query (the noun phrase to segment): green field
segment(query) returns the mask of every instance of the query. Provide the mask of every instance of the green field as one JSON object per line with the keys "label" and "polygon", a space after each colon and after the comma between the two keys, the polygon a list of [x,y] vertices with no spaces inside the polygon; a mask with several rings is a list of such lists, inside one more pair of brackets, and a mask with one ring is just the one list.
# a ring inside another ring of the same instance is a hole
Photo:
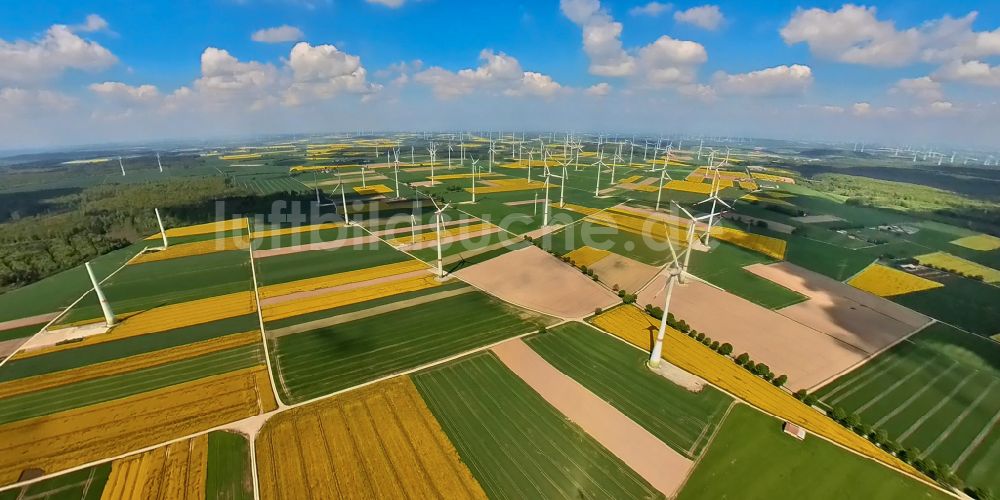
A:
{"label": "green field", "polygon": [[950,323],[969,331],[987,337],[1000,333],[1000,287],[988,284],[955,275],[947,275],[937,280],[946,286],[929,290],[891,297],[893,301],[939,320]]}
{"label": "green field", "polygon": [[693,458],[699,454],[717,427],[722,416],[732,399],[714,388],[706,387],[699,393],[692,393],[651,372],[645,365],[648,355],[587,325],[575,322],[562,325],[546,333],[530,336],[525,342],[556,368],[575,379],[596,395],[648,430],[659,439],[684,455]]}
{"label": "green field", "polygon": [[848,498],[885,499],[914,499],[925,498],[946,499],[950,497],[875,462],[858,456],[809,434],[802,442],[783,433],[780,421],[739,403],[734,407],[725,420],[719,432],[678,496],[680,500],[720,499],[725,498],[838,500]]}
{"label": "green field", "polygon": [[250,367],[263,362],[263,354],[261,345],[248,345],[208,354],[163,365],[146,368],[127,373],[78,382],[67,385],[0,399],[0,424],[54,413],[133,395],[213,375]]}
{"label": "green field", "polygon": [[249,443],[243,435],[224,431],[214,431],[208,434],[208,464],[206,476],[206,498],[224,500],[248,500],[253,498],[253,482],[249,450]]}
{"label": "green field", "polygon": [[743,267],[757,263],[770,263],[774,261],[758,253],[719,241],[710,252],[691,252],[690,269],[691,273],[733,294],[770,309],[777,309],[805,301],[807,297],[747,271]]}
{"label": "green field", "polygon": [[225,335],[260,329],[256,313],[157,333],[137,336],[114,341],[72,348],[23,359],[11,359],[0,371],[0,382],[80,367],[130,356],[192,343]]}
{"label": "green field", "polygon": [[[254,239],[254,251],[265,250],[318,243],[330,242],[350,238],[362,236],[366,234],[361,228],[354,226],[349,227],[343,226],[342,227],[275,236]],[[263,228],[257,228],[259,232]]]}
{"label": "green field", "polygon": [[367,244],[362,248],[349,247],[326,251],[308,251],[259,259],[255,258],[257,269],[258,286],[263,286],[294,281],[314,277],[344,272],[408,260],[410,257],[382,242]]}
{"label": "green field", "polygon": [[417,374],[413,380],[428,406],[488,496],[495,498],[656,498],[662,496],[634,472],[551,406],[490,353],[482,353]]}
{"label": "green field", "polygon": [[46,324],[44,323],[38,323],[40,324],[31,325],[0,331],[0,342],[27,337],[39,332],[41,328]]}
{"label": "green field", "polygon": [[19,488],[10,489],[0,493],[0,500],[34,500],[38,499],[51,500],[100,500],[111,471],[111,463],[107,462],[95,466],[82,469],[64,474]]}
{"label": "green field", "polygon": [[271,351],[277,372],[275,376],[284,401],[295,403],[397,372],[533,330],[540,323],[554,320],[518,310],[480,292],[473,292],[399,310],[388,315],[357,320],[335,326],[280,337],[272,341]]}
{"label": "green field", "polygon": [[939,464],[949,465],[971,485],[1000,490],[1000,478],[992,473],[1000,460],[1000,434],[997,423],[1000,418],[1000,344],[936,323],[865,365],[816,393],[824,403],[859,415],[862,422],[876,429],[884,429],[905,448],[916,448]]}
{"label": "green field", "polygon": [[[148,263],[127,267],[107,281],[102,287],[116,314],[145,310],[160,306],[253,289],[249,261],[249,253],[244,251],[227,251]],[[68,312],[60,322],[64,324],[76,321],[102,317],[100,306],[94,294],[90,293],[80,303]]]}
{"label": "green field", "polygon": [[847,249],[831,244],[802,237],[793,236],[789,238],[785,257],[787,261],[813,271],[823,274],[839,281],[846,280],[863,269],[875,260],[875,256],[861,251]]}

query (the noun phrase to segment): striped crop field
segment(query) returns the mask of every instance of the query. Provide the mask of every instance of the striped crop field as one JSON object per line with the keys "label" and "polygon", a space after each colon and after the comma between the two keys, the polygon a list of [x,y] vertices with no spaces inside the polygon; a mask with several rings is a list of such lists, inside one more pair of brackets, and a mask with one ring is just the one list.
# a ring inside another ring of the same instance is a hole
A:
{"label": "striped crop field", "polygon": [[263,286],[258,289],[261,299],[275,297],[295,293],[312,291],[368,281],[428,269],[426,263],[414,259],[355,270],[278,284]]}
{"label": "striped crop field", "polygon": [[983,234],[975,234],[977,235],[968,236],[951,241],[950,243],[966,248],[979,251],[990,251],[1000,249],[1000,238],[991,235]]}
{"label": "striped crop field", "polygon": [[689,458],[697,457],[711,437],[732,399],[714,388],[705,386],[700,392],[693,393],[648,370],[643,362],[649,357],[643,352],[589,326],[581,323],[569,323],[557,327],[546,333],[527,338],[526,343],[556,368],[575,379],[596,395],[648,430],[662,441]]}
{"label": "striped crop field", "polygon": [[[710,194],[712,191],[712,186],[713,185],[701,182],[692,182],[684,180],[671,180],[664,185],[663,189],[701,194]],[[654,191],[657,189],[654,185]]]}
{"label": "striped crop field", "polygon": [[[167,238],[198,235],[214,233],[222,233],[233,230],[245,230],[247,227],[247,220],[242,218],[203,224],[167,229],[166,232]],[[161,238],[160,232],[144,238],[147,240],[156,240]]]}
{"label": "striped crop field", "polygon": [[208,435],[200,435],[193,438],[177,442],[136,455],[113,461],[107,483],[101,496],[102,500],[152,499],[167,498],[202,498],[205,494],[205,480],[208,463]]}
{"label": "striped crop field", "polygon": [[896,440],[905,448],[915,448],[938,464],[948,465],[970,485],[1000,490],[1000,478],[994,473],[1000,454],[1000,347],[995,343],[937,322],[883,353],[870,362],[821,389],[817,394],[824,403],[858,415],[863,423],[887,431],[890,438]]}
{"label": "striped crop field", "polygon": [[400,377],[281,413],[267,421],[256,438],[256,449],[261,498],[267,500],[308,498],[311,492],[319,497],[355,498],[486,498],[482,489],[459,457],[453,446],[409,379]]}
{"label": "striped crop field", "polygon": [[[722,356],[695,340],[669,327],[663,343],[663,359],[680,368],[702,378],[716,386],[769,413],[801,426],[811,432],[829,439],[862,455],[879,461],[910,474],[918,474],[914,468],[837,423],[822,413],[805,405],[777,387],[737,365],[729,358]],[[594,325],[643,349],[649,349],[652,335],[659,327],[659,321],[647,315],[637,307],[624,305],[603,313],[592,320]]]}
{"label": "striped crop field", "polygon": [[781,239],[721,226],[717,226],[712,228],[712,237],[725,242],[760,253],[768,257],[778,260],[783,260],[787,247],[787,242]]}
{"label": "striped crop field", "polygon": [[1000,270],[979,264],[945,252],[936,252],[928,254],[922,255],[916,257],[917,261],[923,265],[945,270],[969,277],[979,276],[984,281],[988,283],[1000,283]]}
{"label": "striped crop field", "polygon": [[265,322],[271,322],[321,311],[359,303],[379,298],[436,287],[441,284],[432,274],[407,278],[344,290],[323,293],[303,298],[275,304],[265,304],[262,308],[262,317]]}
{"label": "striped crop field", "polygon": [[[441,238],[448,238],[483,231],[495,227],[493,224],[484,222],[482,223],[476,223],[463,226],[447,228],[441,231]],[[395,246],[400,246],[436,240],[437,235],[437,231],[426,231],[428,232],[419,233],[415,235],[407,235],[387,240],[388,243]]]}
{"label": "striped crop field", "polygon": [[129,262],[130,266],[149,262],[153,262],[226,251],[233,251],[246,250],[250,244],[246,236],[237,236],[168,246],[165,250],[146,252]]}
{"label": "striped crop field", "polygon": [[0,499],[4,500],[33,499],[98,500],[100,499],[111,470],[111,462],[105,462],[94,466],[82,468],[77,470],[26,485],[19,488],[10,489],[0,493]]}
{"label": "striped crop field", "polygon": [[517,309],[481,292],[471,292],[410,307],[403,307],[391,313],[391,320],[384,316],[370,317],[272,339],[271,352],[276,369],[275,380],[286,401],[295,403],[356,385],[383,376],[395,373],[521,334],[536,330],[539,323],[550,323],[553,319]]}
{"label": "striped crop field", "polygon": [[662,498],[659,492],[577,426],[568,420],[490,353],[486,352],[436,367],[413,376],[414,382],[432,412],[488,496],[495,498]]}
{"label": "striped crop field", "polygon": [[345,227],[340,223],[326,223],[322,224],[318,224],[292,227],[288,228],[262,229],[253,231],[251,239],[261,239],[294,234],[316,231],[320,231]]}
{"label": "striped crop field", "polygon": [[23,470],[35,468],[52,473],[190,434],[272,410],[276,407],[264,367],[257,366],[197,380],[81,408],[0,425],[0,486],[16,482]]}
{"label": "striped crop field", "polygon": [[360,186],[356,186],[352,189],[357,193],[362,195],[385,194],[391,193],[394,191],[392,189],[382,184],[374,184],[376,185]]}
{"label": "striped crop field", "polygon": [[893,268],[878,264],[873,264],[851,279],[847,283],[854,287],[882,297],[891,297],[943,287],[943,284]]}
{"label": "striped crop field", "polygon": [[[518,179],[498,179],[488,181],[492,185],[484,187],[480,186],[475,189],[477,194],[490,194],[511,192],[537,190],[541,190],[545,189],[545,183],[537,180],[531,181],[524,179],[516,178]],[[559,184],[550,183],[550,189],[559,189]],[[464,188],[465,191],[471,193],[472,188]]]}

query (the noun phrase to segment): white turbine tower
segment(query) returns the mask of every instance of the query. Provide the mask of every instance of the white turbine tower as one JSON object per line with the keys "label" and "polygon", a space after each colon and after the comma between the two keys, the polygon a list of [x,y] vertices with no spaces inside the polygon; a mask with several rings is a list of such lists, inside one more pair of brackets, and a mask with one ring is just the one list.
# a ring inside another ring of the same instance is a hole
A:
{"label": "white turbine tower", "polygon": [[546,166],[544,173],[545,181],[544,187],[545,189],[543,211],[543,222],[542,226],[544,227],[548,226],[550,215],[550,202],[549,197],[550,177],[562,178],[561,177],[551,173]]}
{"label": "white turbine tower", "polygon": [[445,204],[444,207],[439,207],[434,199],[430,198],[435,207],[435,224],[436,232],[437,254],[437,271],[438,279],[443,279],[444,277],[442,254],[442,228],[443,220],[442,213],[450,207],[450,203]]}
{"label": "white turbine tower", "polygon": [[716,171],[712,186],[710,197],[696,204],[711,202],[711,211],[709,215],[708,229],[705,235],[705,245],[709,245],[712,230],[714,226],[715,218],[718,213],[716,212],[717,204],[721,204],[728,208],[732,208],[730,205],[717,196],[722,185],[718,182],[718,171]]}
{"label": "white turbine tower", "polygon": [[164,227],[161,216],[159,212],[158,208],[154,208],[154,212],[157,220],[161,235],[163,243],[163,248],[166,249],[168,248],[168,239]]}
{"label": "white turbine tower", "polygon": [[688,217],[690,221],[688,225],[686,240],[687,250],[684,255],[684,259],[682,267],[683,273],[679,277],[681,283],[683,284],[687,282],[688,271],[690,256],[690,251],[694,241],[697,223],[707,218],[711,217],[711,214],[698,217],[694,216],[688,211],[675,202],[671,202]]}
{"label": "white turbine tower", "polygon": [[437,146],[434,142],[430,142],[428,150],[430,157],[431,169],[431,173],[430,180],[433,186],[434,180],[434,170],[436,158],[436,150]]}
{"label": "white turbine tower", "polygon": [[[668,235],[667,242],[671,255],[672,261],[665,270],[667,271],[666,278],[663,310],[659,329],[647,366],[652,369],[658,369],[661,362],[663,343],[666,329],[670,303],[674,286],[677,281],[684,272],[677,254]],[[691,249],[689,245],[685,252],[690,252]]]}
{"label": "white turbine tower", "polygon": [[661,173],[659,184],[659,188],[657,192],[657,197],[654,211],[659,211],[663,189],[665,179],[673,180],[667,172],[666,168],[664,168],[660,171]]}
{"label": "white turbine tower", "polygon": [[108,327],[111,327],[115,325],[115,317],[111,307],[106,297],[103,292],[91,266],[91,262],[86,262],[85,266],[97,297]]}
{"label": "white turbine tower", "polygon": [[125,176],[126,175],[125,170],[123,165],[123,161],[121,156],[119,156],[118,159],[120,166],[122,174],[122,176]]}
{"label": "white turbine tower", "polygon": [[157,151],[156,155],[159,171],[161,174],[163,171],[163,167],[160,159],[160,155]]}
{"label": "white turbine tower", "polygon": [[472,175],[471,173],[472,185],[471,189],[472,195],[472,203],[476,203],[476,177],[477,165],[479,160],[472,156]]}
{"label": "white turbine tower", "polygon": [[595,189],[595,197],[599,197],[600,185],[600,178],[601,170],[606,166],[603,160],[603,150],[599,150],[599,157],[598,161],[593,164],[597,166],[597,177]]}

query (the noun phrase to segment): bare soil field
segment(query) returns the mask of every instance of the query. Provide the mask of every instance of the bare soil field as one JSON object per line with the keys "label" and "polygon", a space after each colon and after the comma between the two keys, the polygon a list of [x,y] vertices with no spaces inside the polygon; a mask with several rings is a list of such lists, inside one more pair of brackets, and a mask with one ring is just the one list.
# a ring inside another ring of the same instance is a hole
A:
{"label": "bare soil field", "polygon": [[54,312],[28,317],[1,322],[0,323],[0,331],[4,331],[39,324],[39,331],[43,325],[58,316],[59,312]]}
{"label": "bare soil field", "polygon": [[629,418],[574,380],[553,367],[520,339],[513,339],[493,348],[494,352],[503,363],[571,421],[575,423],[657,489],[669,498],[676,494],[693,465],[692,461],[679,454]]}
{"label": "bare soil field", "polygon": [[611,292],[553,256],[534,246],[529,246],[456,271],[455,276],[503,300],[529,309],[563,318],[579,318],[592,314],[597,307],[605,308],[619,302],[619,298]]}
{"label": "bare soil field", "polygon": [[[694,281],[675,287],[670,310],[677,318],[685,320],[695,329],[718,341],[733,344],[735,353],[747,352],[757,362],[764,362],[777,374],[786,374],[789,379],[787,385],[793,390],[811,387],[849,368],[867,357],[867,353],[855,347],[766,308],[702,282]],[[639,294],[638,305],[651,304],[662,307],[664,278],[660,276]]]}
{"label": "bare soil field", "polygon": [[807,216],[795,217],[794,220],[805,223],[815,223],[836,222],[845,220],[839,217],[831,215],[824,215],[811,215]]}
{"label": "bare soil field", "polygon": [[907,336],[927,324],[930,318],[883,298],[873,295],[827,277],[786,262],[768,265],[756,264],[744,268],[755,274],[807,296],[811,299],[779,310],[780,314],[854,346],[868,353],[874,353]]}
{"label": "bare soil field", "polygon": [[605,284],[612,286],[616,284],[621,288],[631,293],[640,289],[656,275],[660,268],[639,262],[635,260],[612,252],[608,255],[590,266]]}

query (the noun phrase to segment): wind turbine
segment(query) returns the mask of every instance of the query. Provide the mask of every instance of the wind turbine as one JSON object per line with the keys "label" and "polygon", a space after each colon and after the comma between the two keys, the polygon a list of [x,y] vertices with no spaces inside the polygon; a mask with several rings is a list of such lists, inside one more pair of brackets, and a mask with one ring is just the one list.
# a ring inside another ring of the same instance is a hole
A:
{"label": "wind turbine", "polygon": [[161,235],[163,243],[163,248],[166,249],[168,248],[168,241],[167,237],[162,220],[158,208],[154,208],[155,215],[157,220]]}
{"label": "wind turbine", "polygon": [[599,150],[599,157],[598,161],[593,164],[597,166],[597,178],[595,190],[595,197],[599,197],[599,193],[600,179],[601,170],[606,166],[603,160],[603,150]]}
{"label": "wind turbine", "polygon": [[490,144],[489,153],[489,173],[492,173],[496,151],[494,142],[491,140]]}
{"label": "wind turbine", "polygon": [[722,185],[718,182],[718,171],[716,171],[712,186],[712,190],[710,196],[697,204],[705,203],[711,201],[712,203],[711,210],[709,217],[708,230],[705,235],[705,244],[708,245],[710,241],[711,231],[713,229],[715,220],[717,203],[720,203],[726,207],[731,209],[732,207],[727,203],[717,196]]}
{"label": "wind turbine", "polygon": [[659,182],[659,188],[657,192],[657,197],[654,211],[659,211],[663,189],[664,181],[666,179],[674,180],[669,176],[665,167],[661,170],[661,174]]}
{"label": "wind turbine", "polygon": [[[550,202],[549,197],[550,177],[562,178],[559,176],[551,173],[546,166],[544,174],[545,180],[545,189],[543,213],[543,227],[548,226],[550,214]],[[561,188],[564,183],[561,182]]]}
{"label": "wind turbine", "polygon": [[[668,264],[667,269],[663,311],[658,332],[647,366],[652,369],[658,369],[661,362],[663,343],[666,329],[670,303],[674,286],[680,277],[685,272],[681,265],[677,254],[669,237],[667,237],[667,242],[672,258],[672,262]],[[685,252],[688,253],[692,250],[689,245]]]}
{"label": "wind turbine", "polygon": [[472,194],[472,203],[476,203],[476,175],[477,165],[479,160],[472,156],[472,172],[471,176],[472,180],[472,186],[471,190]]}
{"label": "wind turbine", "polygon": [[683,274],[679,276],[680,283],[684,284],[689,274],[688,271],[690,255],[690,250],[694,240],[697,222],[705,219],[711,217],[712,214],[705,215],[700,217],[694,217],[691,213],[675,202],[671,203],[684,213],[690,220],[688,227],[686,238],[687,251],[685,252],[683,264],[682,268]]}
{"label": "wind turbine", "polygon": [[430,179],[433,186],[434,180],[434,170],[436,158],[436,150],[437,146],[435,142],[430,142],[428,150],[430,156],[431,170],[431,174]]}
{"label": "wind turbine", "polygon": [[119,155],[118,159],[120,166],[122,174],[122,176],[125,176],[126,175],[125,170],[123,164],[122,157],[120,156]]}
{"label": "wind turbine", "polygon": [[106,324],[109,328],[115,325],[115,317],[111,307],[95,275],[90,262],[86,262],[85,266],[97,297],[104,316],[106,321]]}
{"label": "wind turbine", "polygon": [[430,198],[436,210],[435,213],[436,240],[437,246],[437,272],[439,280],[444,278],[442,254],[442,237],[441,233],[442,229],[442,213],[450,207],[450,203],[445,204],[444,207],[439,207],[434,199]]}
{"label": "wind turbine", "polygon": [[452,168],[452,155],[453,147],[451,142],[449,140],[448,147],[448,167],[450,171]]}
{"label": "wind turbine", "polygon": [[156,155],[159,171],[161,173],[163,173],[163,169],[162,164],[160,159],[160,155],[157,151]]}

